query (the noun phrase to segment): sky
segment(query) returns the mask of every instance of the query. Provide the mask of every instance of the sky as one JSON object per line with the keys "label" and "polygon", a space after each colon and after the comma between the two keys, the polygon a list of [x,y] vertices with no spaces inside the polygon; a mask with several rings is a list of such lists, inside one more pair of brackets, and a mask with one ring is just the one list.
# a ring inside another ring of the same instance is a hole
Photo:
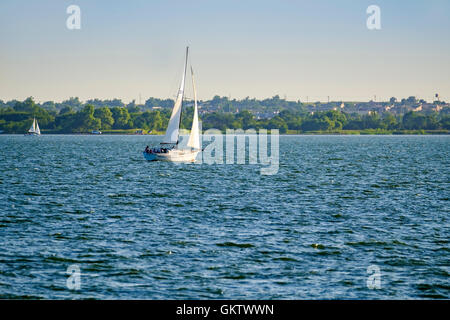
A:
{"label": "sky", "polygon": [[[194,69],[199,99],[207,100],[217,95],[240,99],[247,97],[261,99],[278,95],[289,100],[314,101],[350,101],[387,100],[391,97],[403,98],[413,95],[431,102],[435,93],[450,101],[450,0],[417,1],[413,0],[318,0],[314,1],[262,0],[193,0],[189,1],[157,0],[110,1],[104,0],[44,0],[36,1],[14,0],[0,0],[0,97],[3,101],[14,99],[22,100],[30,96],[41,102],[49,100],[60,101],[77,96],[83,101],[93,98],[107,99],[118,98],[128,102],[134,99],[145,101],[148,97],[173,98],[180,83],[186,45],[190,46],[190,62]],[[70,30],[66,27],[67,7],[74,4],[81,8],[81,30]],[[369,16],[365,11],[370,4],[380,6],[381,30],[369,30],[365,22]],[[192,97],[189,85],[185,90]]]}

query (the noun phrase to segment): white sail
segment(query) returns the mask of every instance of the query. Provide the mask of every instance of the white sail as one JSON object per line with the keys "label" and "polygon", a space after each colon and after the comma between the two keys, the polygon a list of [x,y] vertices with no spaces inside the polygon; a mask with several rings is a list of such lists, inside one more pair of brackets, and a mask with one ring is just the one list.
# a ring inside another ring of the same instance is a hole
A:
{"label": "white sail", "polygon": [[179,129],[181,117],[182,102],[184,93],[185,80],[186,70],[188,55],[188,46],[186,49],[186,59],[185,61],[183,75],[178,94],[177,98],[174,105],[165,135],[163,139],[163,143],[172,143],[176,144],[178,142],[179,134]]}
{"label": "white sail", "polygon": [[34,117],[33,122],[29,130],[27,131],[30,133],[34,133],[35,131],[35,123],[36,121]]}
{"label": "white sail", "polygon": [[39,135],[40,135],[40,129],[37,121],[36,119],[35,133]]}
{"label": "white sail", "polygon": [[194,78],[194,75],[192,67],[191,68],[192,82],[193,86],[194,96],[194,112],[192,126],[187,146],[196,149],[200,149],[200,143],[199,128],[198,115],[197,96]]}

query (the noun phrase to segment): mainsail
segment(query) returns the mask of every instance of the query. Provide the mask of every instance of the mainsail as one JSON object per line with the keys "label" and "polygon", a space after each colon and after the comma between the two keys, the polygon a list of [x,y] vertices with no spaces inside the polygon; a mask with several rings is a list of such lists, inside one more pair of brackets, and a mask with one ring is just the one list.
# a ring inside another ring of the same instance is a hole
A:
{"label": "mainsail", "polygon": [[193,119],[192,126],[187,146],[196,149],[200,149],[200,143],[199,128],[198,115],[197,96],[194,78],[194,75],[192,67],[191,68],[192,82],[193,86],[194,96],[194,114]]}
{"label": "mainsail", "polygon": [[29,130],[27,131],[30,133],[34,133],[36,131],[35,126],[36,121],[34,117],[33,122]]}
{"label": "mainsail", "polygon": [[185,79],[187,63],[188,55],[188,46],[186,49],[186,58],[184,66],[184,70],[182,79],[178,93],[178,95],[174,105],[165,135],[163,139],[163,143],[172,144],[178,143],[179,135],[179,130],[181,118],[181,113],[183,97],[184,93]]}

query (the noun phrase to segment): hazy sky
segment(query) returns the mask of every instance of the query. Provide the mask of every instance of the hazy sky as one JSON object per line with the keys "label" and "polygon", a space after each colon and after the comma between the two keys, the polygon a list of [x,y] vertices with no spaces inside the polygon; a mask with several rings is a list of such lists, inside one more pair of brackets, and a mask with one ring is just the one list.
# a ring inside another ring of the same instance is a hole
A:
{"label": "hazy sky", "polygon": [[[338,0],[320,1],[247,0],[195,1],[145,0],[122,1],[92,0],[42,0],[38,1],[0,0],[0,100],[21,99],[32,96],[39,101],[53,100],[60,101],[75,95],[82,100],[93,98],[120,98],[127,102],[142,95],[142,101],[150,96],[164,98],[173,97],[180,79],[185,46],[189,45],[200,99],[208,99],[216,94],[240,98],[248,97],[265,98],[278,94],[291,100],[327,101],[327,95],[332,100],[370,100],[376,95],[378,100],[395,96],[399,98],[413,95],[430,101],[435,92],[450,101],[450,0],[415,1],[411,0]],[[71,3],[81,7],[81,30],[68,30],[66,9]],[[381,7],[381,30],[368,30],[366,9],[371,3]]]}

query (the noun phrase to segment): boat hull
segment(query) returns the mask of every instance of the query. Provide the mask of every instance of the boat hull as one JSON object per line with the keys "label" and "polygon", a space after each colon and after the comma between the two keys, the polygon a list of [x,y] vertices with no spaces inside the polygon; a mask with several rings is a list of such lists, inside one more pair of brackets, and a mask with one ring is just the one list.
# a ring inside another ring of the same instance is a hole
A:
{"label": "boat hull", "polygon": [[153,161],[157,160],[156,158],[156,154],[152,153],[143,152],[144,158],[149,161]]}
{"label": "boat hull", "polygon": [[173,149],[171,150],[170,150],[166,153],[148,153],[144,152],[144,158],[149,161],[158,161],[181,162],[194,162],[199,152],[198,150],[185,150]]}

